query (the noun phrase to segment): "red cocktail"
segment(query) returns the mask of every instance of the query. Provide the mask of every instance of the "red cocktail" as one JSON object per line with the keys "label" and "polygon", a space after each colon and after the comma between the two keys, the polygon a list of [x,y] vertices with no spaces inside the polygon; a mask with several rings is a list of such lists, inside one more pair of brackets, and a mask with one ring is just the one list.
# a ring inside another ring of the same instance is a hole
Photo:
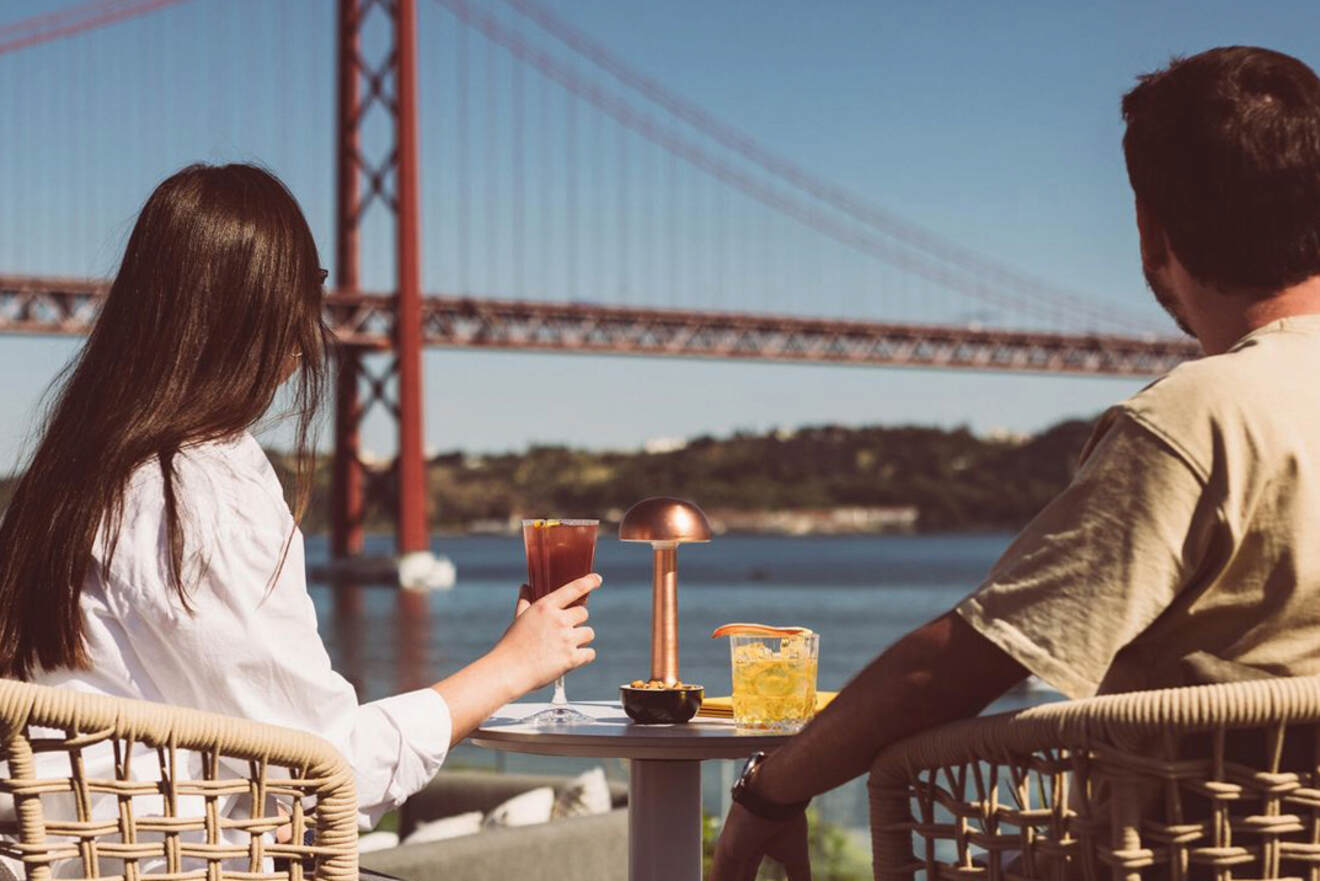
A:
{"label": "red cocktail", "polygon": [[[531,598],[534,602],[566,584],[592,572],[598,525],[598,520],[565,520],[539,519],[523,521],[523,535],[528,567]],[[585,596],[580,602],[585,603]]]}
{"label": "red cocktail", "polygon": [[[570,520],[538,519],[523,521],[524,546],[527,559],[531,600],[535,602],[568,583],[592,573],[599,520]],[[528,721],[543,725],[593,721],[591,717],[570,708],[565,695],[564,679],[561,675],[556,681],[550,708],[529,717]],[[585,596],[574,605],[586,604]]]}

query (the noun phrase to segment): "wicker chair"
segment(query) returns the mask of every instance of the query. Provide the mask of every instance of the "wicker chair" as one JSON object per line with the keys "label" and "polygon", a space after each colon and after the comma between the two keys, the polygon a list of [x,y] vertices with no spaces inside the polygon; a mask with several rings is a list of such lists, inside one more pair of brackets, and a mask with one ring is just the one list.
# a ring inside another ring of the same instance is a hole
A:
{"label": "wicker chair", "polygon": [[1040,706],[1014,713],[962,721],[891,746],[878,757],[869,779],[875,879],[1023,879],[1263,879],[1320,878],[1320,677],[1298,677],[1127,694]]}
{"label": "wicker chair", "polygon": [[[193,710],[0,680],[0,855],[21,863],[29,881],[76,877],[88,879],[246,881],[357,881],[357,811],[353,777],[343,758],[323,739],[300,731]],[[290,843],[276,843],[273,832],[288,823]],[[221,805],[234,799],[240,809],[222,814]],[[144,758],[152,773],[143,774]]]}

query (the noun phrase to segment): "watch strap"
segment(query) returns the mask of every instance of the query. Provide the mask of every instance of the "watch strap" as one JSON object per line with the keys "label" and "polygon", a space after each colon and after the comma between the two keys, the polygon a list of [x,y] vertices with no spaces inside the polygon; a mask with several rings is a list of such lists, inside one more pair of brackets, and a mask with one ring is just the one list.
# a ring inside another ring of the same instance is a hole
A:
{"label": "watch strap", "polygon": [[753,814],[763,819],[778,822],[791,819],[802,813],[810,803],[810,799],[799,802],[787,804],[773,801],[757,793],[751,784],[757,768],[765,758],[765,753],[759,751],[749,759],[740,777],[731,790],[731,799]]}

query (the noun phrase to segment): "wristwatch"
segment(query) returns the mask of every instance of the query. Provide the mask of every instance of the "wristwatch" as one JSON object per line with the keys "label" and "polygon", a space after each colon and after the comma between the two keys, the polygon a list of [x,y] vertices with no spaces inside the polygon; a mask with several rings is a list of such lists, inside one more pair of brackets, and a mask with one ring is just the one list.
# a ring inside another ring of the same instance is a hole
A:
{"label": "wristwatch", "polygon": [[753,789],[754,775],[760,765],[767,757],[765,752],[756,752],[748,760],[739,778],[731,789],[732,800],[762,819],[779,822],[793,818],[805,810],[810,803],[810,799],[795,803],[785,804],[772,801],[759,794]]}

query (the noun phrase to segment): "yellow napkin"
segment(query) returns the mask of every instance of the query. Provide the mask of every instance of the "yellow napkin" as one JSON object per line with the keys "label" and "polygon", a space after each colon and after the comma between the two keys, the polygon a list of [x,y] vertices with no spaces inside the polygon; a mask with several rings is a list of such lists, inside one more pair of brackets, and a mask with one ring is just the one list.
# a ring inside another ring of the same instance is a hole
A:
{"label": "yellow napkin", "polygon": [[[732,696],[708,697],[703,700],[697,715],[718,718],[732,718]],[[818,691],[816,699],[816,712],[822,710],[836,696],[837,692]]]}

